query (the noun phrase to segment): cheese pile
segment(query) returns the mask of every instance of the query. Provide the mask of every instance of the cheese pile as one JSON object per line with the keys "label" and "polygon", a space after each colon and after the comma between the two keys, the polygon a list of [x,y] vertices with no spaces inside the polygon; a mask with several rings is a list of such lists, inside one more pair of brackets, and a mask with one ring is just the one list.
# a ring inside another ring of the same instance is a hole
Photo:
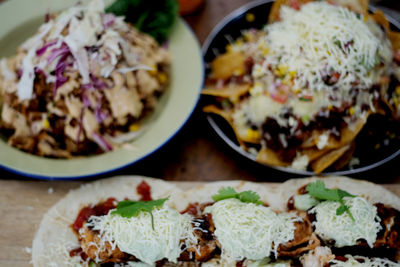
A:
{"label": "cheese pile", "polygon": [[281,10],[281,22],[274,23],[266,27],[267,34],[266,39],[269,49],[265,64],[284,65],[291,71],[297,74],[294,83],[294,87],[299,89],[308,88],[315,91],[319,91],[331,87],[323,81],[325,75],[333,71],[340,73],[340,77],[334,86],[344,91],[348,91],[353,88],[368,89],[377,82],[376,77],[371,70],[379,63],[380,58],[389,63],[392,59],[391,45],[389,41],[382,43],[371,28],[374,24],[367,24],[362,16],[353,12],[346,8],[332,5],[325,2],[314,2],[302,6],[300,11],[284,6]]}
{"label": "cheese pile", "polygon": [[216,228],[215,235],[221,244],[222,250],[221,258],[229,261],[240,261],[244,259],[255,260],[260,260],[274,253],[276,256],[276,251],[279,245],[289,241],[293,239],[295,227],[293,222],[297,219],[289,214],[276,214],[270,208],[252,203],[244,203],[237,199],[228,199],[219,201],[212,206],[206,208],[205,212],[212,214],[213,221]]}
{"label": "cheese pile", "polygon": [[[160,208],[156,208],[152,211],[154,224],[154,230],[152,226],[152,219],[150,213],[142,212],[137,217],[126,218],[116,215],[110,213],[104,216],[92,216],[87,225],[91,230],[99,231],[102,247],[106,242],[110,243],[113,249],[117,246],[123,252],[133,255],[138,259],[144,263],[151,264],[165,258],[171,262],[176,263],[181,251],[180,240],[185,240],[187,246],[196,244],[197,240],[194,235],[190,216],[186,214],[181,215],[180,213],[165,204]],[[101,249],[96,250],[101,252]]]}
{"label": "cheese pile", "polygon": [[357,240],[362,239],[366,240],[369,246],[372,248],[378,233],[381,228],[380,223],[380,219],[377,213],[377,208],[369,203],[365,198],[359,197],[352,198],[345,198],[344,201],[350,212],[354,218],[354,222],[347,212],[340,215],[336,215],[336,210],[340,207],[340,202],[327,201],[320,203],[308,212],[316,214],[316,222],[312,223],[315,225],[315,233],[325,240],[334,240],[336,247],[352,246],[357,244]]}

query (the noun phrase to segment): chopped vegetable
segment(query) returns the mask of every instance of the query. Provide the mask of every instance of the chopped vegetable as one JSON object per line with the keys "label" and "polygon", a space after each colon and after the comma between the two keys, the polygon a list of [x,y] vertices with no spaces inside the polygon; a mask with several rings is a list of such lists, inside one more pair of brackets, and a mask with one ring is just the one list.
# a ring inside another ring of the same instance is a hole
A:
{"label": "chopped vegetable", "polygon": [[253,203],[259,205],[264,205],[265,203],[259,200],[261,198],[260,197],[256,192],[252,191],[245,191],[238,193],[231,187],[226,187],[228,188],[223,188],[218,191],[218,194],[212,196],[212,197],[215,202],[231,198],[235,198],[245,203]]}

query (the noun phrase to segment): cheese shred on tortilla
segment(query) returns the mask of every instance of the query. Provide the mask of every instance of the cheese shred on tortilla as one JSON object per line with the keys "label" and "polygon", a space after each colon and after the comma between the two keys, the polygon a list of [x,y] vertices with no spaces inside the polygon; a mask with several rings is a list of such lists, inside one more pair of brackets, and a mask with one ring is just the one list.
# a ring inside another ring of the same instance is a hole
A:
{"label": "cheese shred on tortilla", "polygon": [[180,243],[180,240],[185,240],[188,247],[189,243],[193,244],[197,241],[194,235],[190,216],[185,214],[181,215],[180,213],[164,204],[163,207],[154,209],[152,212],[154,219],[154,229],[152,228],[151,215],[147,212],[141,212],[137,217],[126,218],[110,213],[104,216],[92,216],[87,224],[88,227],[95,231],[99,231],[99,235],[101,239],[101,246],[105,245],[106,241],[110,243],[113,249],[117,246],[123,252],[133,255],[144,263],[153,264],[157,261],[166,258],[171,262],[176,263],[178,258],[182,251]]}
{"label": "cheese shred on tortilla", "polygon": [[290,214],[283,214],[279,215],[274,212],[268,207],[263,206],[250,203],[244,203],[237,199],[228,199],[217,202],[212,206],[206,208],[205,212],[211,213],[215,227],[216,227],[215,234],[222,247],[221,259],[240,261],[245,258],[251,260],[260,260],[271,255],[273,252],[276,256],[276,251],[279,245],[289,241],[293,239],[295,227],[293,222],[297,219]]}
{"label": "cheese shred on tortilla", "polygon": [[340,215],[336,215],[336,210],[340,207],[340,202],[328,201],[322,202],[309,211],[316,214],[315,233],[325,240],[334,240],[336,247],[352,246],[357,244],[357,240],[362,239],[366,240],[369,246],[372,248],[378,233],[381,228],[380,223],[380,219],[377,213],[377,208],[368,202],[365,198],[359,197],[352,198],[345,198],[345,203],[349,208],[349,210],[354,218],[354,222],[347,212]]}

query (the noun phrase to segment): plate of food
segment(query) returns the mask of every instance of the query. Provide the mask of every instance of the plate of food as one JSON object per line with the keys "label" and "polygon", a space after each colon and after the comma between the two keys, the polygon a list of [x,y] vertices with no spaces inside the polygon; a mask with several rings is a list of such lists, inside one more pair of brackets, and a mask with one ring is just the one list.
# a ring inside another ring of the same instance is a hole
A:
{"label": "plate of food", "polygon": [[373,7],[368,7],[367,1],[274,1],[263,0],[251,2],[228,15],[211,33],[202,48],[207,68],[204,95],[204,110],[212,127],[229,146],[251,160],[285,172],[307,175],[315,173],[350,174],[365,171],[385,163],[400,154],[399,124],[400,64],[400,23]]}
{"label": "plate of food", "polygon": [[105,173],[133,163],[154,152],[174,136],[184,124],[196,106],[203,80],[203,63],[198,42],[192,31],[177,14],[179,5],[173,0],[154,6],[145,1],[81,1],[77,4],[64,1],[15,1],[4,2],[0,6],[1,25],[0,30],[0,105],[1,109],[0,130],[0,166],[16,173],[33,177],[51,179],[75,178]]}
{"label": "plate of food", "polygon": [[44,216],[36,232],[32,245],[32,262],[34,267],[49,266],[220,266],[266,267],[313,266],[363,266],[392,267],[399,266],[400,236],[400,197],[382,187],[369,182],[342,177],[293,179],[281,184],[256,183],[241,181],[225,181],[206,183],[183,190],[176,184],[145,177],[116,177],[91,183],[71,191],[50,208]]}

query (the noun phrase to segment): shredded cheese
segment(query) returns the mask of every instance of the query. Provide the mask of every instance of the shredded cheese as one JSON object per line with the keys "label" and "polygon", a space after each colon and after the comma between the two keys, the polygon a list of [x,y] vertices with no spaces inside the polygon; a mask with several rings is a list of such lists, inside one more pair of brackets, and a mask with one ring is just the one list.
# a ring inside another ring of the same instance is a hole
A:
{"label": "shredded cheese", "polygon": [[240,261],[245,258],[251,260],[260,260],[271,255],[273,252],[276,256],[276,251],[279,245],[293,239],[295,226],[293,222],[298,219],[290,214],[277,214],[268,207],[263,206],[252,203],[244,203],[237,199],[228,199],[219,201],[212,206],[206,208],[205,212],[212,214],[213,221],[216,229],[214,233],[221,245],[222,249],[221,258],[228,261]]}
{"label": "shredded cheese", "polygon": [[369,70],[376,65],[376,58],[381,52],[390,53],[390,46],[387,42],[382,44],[364,21],[362,16],[355,13],[346,8],[332,5],[325,2],[314,2],[302,6],[300,11],[284,6],[281,10],[281,22],[274,23],[266,27],[267,34],[266,40],[271,50],[265,60],[275,65],[284,64],[297,73],[295,81],[295,87],[302,88],[309,88],[313,90],[326,90],[328,86],[323,82],[323,74],[332,69],[341,74],[335,87],[347,91],[354,87],[355,82],[359,83],[358,87],[364,89],[370,88],[374,81]]}
{"label": "shredded cheese", "polygon": [[122,251],[134,256],[144,263],[152,265],[157,261],[165,258],[171,262],[176,263],[181,251],[180,240],[185,240],[194,244],[198,241],[194,236],[190,216],[186,214],[182,215],[180,213],[164,204],[161,208],[154,209],[152,213],[154,217],[154,229],[152,228],[151,215],[146,212],[141,212],[137,217],[125,218],[118,215],[109,214],[104,216],[92,216],[86,225],[98,232],[101,239],[101,247],[108,241],[113,248],[117,247]]}
{"label": "shredded cheese", "polygon": [[344,200],[354,218],[354,222],[352,219],[346,212],[340,215],[336,215],[336,210],[341,205],[337,202],[329,201],[322,202],[308,212],[316,214],[316,222],[313,223],[315,227],[315,233],[320,236],[324,240],[334,240],[336,247],[352,246],[357,244],[357,240],[362,239],[366,240],[369,246],[372,248],[377,237],[377,234],[381,228],[380,223],[380,219],[377,214],[377,209],[364,198],[360,197],[356,197],[352,198],[345,198]]}

